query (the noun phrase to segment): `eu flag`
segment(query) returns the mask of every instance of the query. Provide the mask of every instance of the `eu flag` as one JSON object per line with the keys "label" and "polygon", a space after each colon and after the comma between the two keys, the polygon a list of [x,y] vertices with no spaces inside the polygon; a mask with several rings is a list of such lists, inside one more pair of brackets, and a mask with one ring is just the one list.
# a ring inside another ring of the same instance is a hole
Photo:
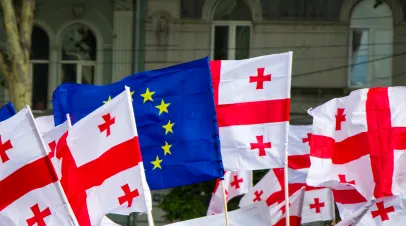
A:
{"label": "eu flag", "polygon": [[157,70],[147,71],[129,76],[120,81],[109,85],[99,86],[80,84],[62,84],[53,92],[53,107],[55,124],[59,125],[66,120],[66,113],[70,115],[73,124],[123,91],[125,86],[130,87],[141,149],[147,181],[151,190],[162,189],[186,185],[223,177],[224,172],[220,150],[219,136],[208,58],[202,59]]}
{"label": "eu flag", "polygon": [[2,121],[6,120],[11,117],[15,115],[16,113],[16,112],[12,103],[10,102],[8,103],[1,108],[0,109],[0,121]]}

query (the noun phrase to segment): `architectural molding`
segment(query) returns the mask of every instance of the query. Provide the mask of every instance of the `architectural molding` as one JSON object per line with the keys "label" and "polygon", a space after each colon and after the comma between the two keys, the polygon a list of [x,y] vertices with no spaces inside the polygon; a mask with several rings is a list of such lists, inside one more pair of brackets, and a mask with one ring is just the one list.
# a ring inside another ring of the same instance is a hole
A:
{"label": "architectural molding", "polygon": [[[360,2],[363,0],[345,0],[345,1],[342,7],[340,15],[340,20],[344,22],[349,22],[353,8]],[[392,10],[394,22],[397,23],[401,23],[404,19],[404,17],[402,7],[398,0],[384,0],[389,6]]]}
{"label": "architectural molding", "polygon": [[[218,2],[222,0],[206,0],[203,6],[202,13],[202,20],[209,21],[211,21],[213,17],[214,11]],[[261,6],[260,0],[245,0],[251,11],[253,21],[258,21],[262,20],[262,4]]]}

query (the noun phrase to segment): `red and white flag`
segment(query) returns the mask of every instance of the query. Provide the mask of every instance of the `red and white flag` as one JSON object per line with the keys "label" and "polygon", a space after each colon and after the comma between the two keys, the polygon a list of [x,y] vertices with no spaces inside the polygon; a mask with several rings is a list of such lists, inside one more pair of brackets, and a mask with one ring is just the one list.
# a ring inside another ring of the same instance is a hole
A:
{"label": "red and white flag", "polygon": [[[301,219],[303,206],[303,202],[305,190],[304,186],[291,195],[289,199],[289,222],[291,226],[300,226],[301,224]],[[277,205],[271,208],[270,213],[271,211],[271,215],[272,225],[275,226],[285,226],[287,222],[286,221],[286,209],[285,202],[282,202]]]}
{"label": "red and white flag", "polygon": [[104,105],[94,111],[71,127],[59,142],[64,147],[60,152],[58,148],[57,157],[62,159],[62,177],[61,182],[73,210],[81,226],[100,225],[104,215],[110,213],[127,215],[132,212],[149,212],[152,206],[150,190],[146,182],[133,111],[129,90],[129,88]]}
{"label": "red and white flag", "polygon": [[[252,188],[253,180],[252,175],[252,171],[226,171],[224,175],[224,181],[226,197],[227,202],[233,198],[237,196],[245,194]],[[221,181],[219,178],[216,183],[210,203],[208,208],[207,215],[212,215],[224,212],[223,193],[221,185]]]}
{"label": "red and white flag", "polygon": [[40,133],[42,138],[46,145],[49,158],[50,158],[52,163],[59,178],[61,178],[61,161],[56,156],[57,149],[57,145],[60,139],[68,130],[70,126],[68,120],[61,124],[55,127],[54,125],[53,116],[43,116],[35,119]]}
{"label": "red and white flag", "polygon": [[285,145],[287,137],[290,108],[290,91],[292,60],[292,52],[258,57],[242,60],[227,60],[210,62],[218,123],[219,127],[223,165],[226,170],[251,170],[283,167],[283,160],[285,156]]}
{"label": "red and white flag", "polygon": [[[270,212],[267,206],[264,202],[259,202],[254,204],[247,206],[243,208],[228,212],[229,224],[231,226],[245,226],[249,225],[262,226],[269,226],[271,223],[271,219]],[[223,212],[219,214],[213,215],[189,220],[175,223],[166,225],[167,226],[226,226],[225,221],[225,216]]]}
{"label": "red and white flag", "polygon": [[377,88],[363,89],[351,92],[349,96],[332,100],[310,111],[309,114],[313,116],[313,132],[311,144],[311,165],[306,183],[312,186],[327,186],[334,187],[338,184],[345,184],[353,186],[367,199],[401,194],[406,191],[406,184],[404,178],[406,160],[405,156],[406,144],[406,117],[404,113],[406,109],[405,99],[406,87],[391,87],[387,88]]}
{"label": "red and white flag", "polygon": [[9,119],[0,123],[0,225],[14,226],[12,225],[46,226],[72,225],[75,221],[72,213],[69,209],[69,205],[66,200],[51,162],[47,155],[46,148],[36,127],[35,121],[28,106]]}

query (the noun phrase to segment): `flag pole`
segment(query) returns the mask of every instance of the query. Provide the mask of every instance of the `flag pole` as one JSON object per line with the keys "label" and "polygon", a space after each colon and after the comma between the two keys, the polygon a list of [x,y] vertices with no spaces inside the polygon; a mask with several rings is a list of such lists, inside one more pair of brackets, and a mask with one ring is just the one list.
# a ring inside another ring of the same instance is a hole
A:
{"label": "flag pole", "polygon": [[[149,187],[146,181],[145,172],[142,162],[139,164],[141,172],[141,181],[143,185],[144,193],[144,195],[146,198],[147,203],[149,200],[151,203],[151,207],[147,212],[147,216],[148,224],[150,226],[154,226],[154,222],[152,213],[151,209],[152,209],[152,201],[151,194],[149,188]],[[130,88],[127,86],[125,86],[125,90],[130,111],[131,123],[134,125],[132,126],[134,137],[137,133],[136,126],[136,122],[133,110],[133,106],[131,100]],[[148,190],[149,191],[145,192],[147,188]]]}
{"label": "flag pole", "polygon": [[[55,183],[58,191],[58,192],[62,199],[64,203],[64,205],[66,209],[67,210],[71,225],[78,226],[79,226],[79,224],[73,211],[68,200],[61,184],[59,178],[58,179]],[[33,115],[31,110],[29,106],[27,104],[27,107],[29,111],[30,118],[35,128],[35,134],[39,140],[41,144],[41,149],[44,155],[47,156],[48,152],[45,144],[39,132],[38,126]],[[55,176],[58,177],[52,164],[51,162],[52,171],[53,170],[54,170]]]}
{"label": "flag pole", "polygon": [[336,224],[336,219],[335,204],[334,196],[332,190],[333,189],[330,189],[332,202],[332,208],[333,214],[332,212],[333,216],[333,224],[331,225],[335,226]]}
{"label": "flag pole", "polygon": [[285,157],[284,162],[285,160],[284,169],[284,182],[285,196],[285,200],[286,226],[290,226],[290,217],[289,198],[289,189],[288,170],[288,140],[289,126],[289,122],[287,122],[286,125],[285,132],[286,130],[285,141]]}
{"label": "flag pole", "polygon": [[223,197],[224,210],[225,218],[226,226],[229,226],[228,212],[227,205],[227,199],[225,189],[224,182],[223,178],[221,181],[221,185],[222,189]]}

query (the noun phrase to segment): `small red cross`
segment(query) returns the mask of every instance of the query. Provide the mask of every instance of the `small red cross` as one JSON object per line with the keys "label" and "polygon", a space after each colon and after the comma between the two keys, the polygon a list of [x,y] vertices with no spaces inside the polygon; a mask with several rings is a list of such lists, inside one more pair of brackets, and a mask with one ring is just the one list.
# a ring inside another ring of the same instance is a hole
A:
{"label": "small red cross", "polygon": [[251,149],[251,150],[256,149],[260,150],[259,151],[259,156],[266,156],[265,148],[271,148],[271,142],[264,143],[263,140],[263,136],[256,136],[257,142],[259,143],[250,143]]}
{"label": "small red cross", "polygon": [[111,125],[115,124],[115,117],[111,118],[111,117],[110,113],[107,114],[102,116],[102,117],[105,122],[105,123],[102,124],[98,126],[101,133],[105,131],[106,129],[107,131],[106,136],[108,137],[110,134],[111,133],[110,128]]}
{"label": "small red cross", "polygon": [[341,130],[341,123],[345,121],[346,121],[346,114],[344,114],[344,109],[342,108],[338,108],[337,110],[337,114],[335,115],[336,121],[336,130]]}
{"label": "small red cross", "polygon": [[239,189],[240,187],[240,185],[239,184],[243,182],[243,178],[240,178],[239,180],[238,175],[234,175],[234,179],[230,184],[232,187],[235,186],[235,189]]}
{"label": "small red cross", "polygon": [[9,159],[8,155],[7,157],[6,151],[14,147],[12,145],[10,141],[11,140],[9,140],[4,143],[3,144],[2,139],[0,135],[0,157],[2,161],[2,163],[4,163],[8,161]]}
{"label": "small red cross", "polygon": [[259,190],[254,192],[255,198],[254,197],[253,202],[261,201],[263,199],[261,197],[264,192],[262,191],[264,190]]}
{"label": "small red cross", "polygon": [[51,160],[55,155],[56,141],[51,141],[53,142],[48,143],[48,145],[50,149],[50,153],[48,155]]}
{"label": "small red cross", "polygon": [[321,202],[319,202],[319,198],[314,198],[314,202],[315,202],[314,204],[310,204],[310,209],[316,209],[316,213],[320,213],[320,209],[325,206],[324,203],[324,202],[319,203]]}
{"label": "small red cross", "polygon": [[376,203],[377,209],[378,210],[372,211],[371,210],[372,217],[374,218],[378,216],[382,217],[381,218],[381,221],[385,221],[390,219],[389,218],[388,213],[393,212],[395,212],[395,210],[393,206],[392,206],[385,208],[384,205],[383,201]]}
{"label": "small red cross", "polygon": [[39,206],[40,205],[36,204],[35,205],[31,207],[31,211],[32,211],[34,215],[33,217],[26,220],[28,226],[33,226],[31,225],[37,224],[37,226],[46,226],[44,219],[45,218],[51,215],[51,212],[49,208],[47,208],[42,211],[40,211]]}
{"label": "small red cross", "polygon": [[138,189],[133,190],[135,191],[130,191],[130,188],[128,184],[126,184],[121,187],[124,192],[124,195],[118,198],[119,202],[120,206],[121,205],[126,202],[128,202],[128,207],[131,207],[132,205],[133,199],[139,196],[139,194]]}
{"label": "small red cross", "polygon": [[256,89],[263,89],[263,85],[265,81],[271,81],[271,74],[265,75],[264,76],[264,72],[265,68],[258,68],[257,71],[257,76],[250,76],[250,83],[256,82]]}
{"label": "small red cross", "polygon": [[[285,214],[286,210],[286,205],[283,205],[280,210],[282,211],[282,214]],[[288,206],[291,207],[291,203],[289,203]]]}
{"label": "small red cross", "polygon": [[340,181],[340,183],[346,183],[350,184],[355,185],[355,180],[349,181],[346,180],[346,176],[344,175],[339,174],[338,176]]}
{"label": "small red cross", "polygon": [[311,136],[312,134],[311,133],[307,133],[307,137],[306,138],[302,138],[302,142],[305,143],[307,142],[310,147]]}

